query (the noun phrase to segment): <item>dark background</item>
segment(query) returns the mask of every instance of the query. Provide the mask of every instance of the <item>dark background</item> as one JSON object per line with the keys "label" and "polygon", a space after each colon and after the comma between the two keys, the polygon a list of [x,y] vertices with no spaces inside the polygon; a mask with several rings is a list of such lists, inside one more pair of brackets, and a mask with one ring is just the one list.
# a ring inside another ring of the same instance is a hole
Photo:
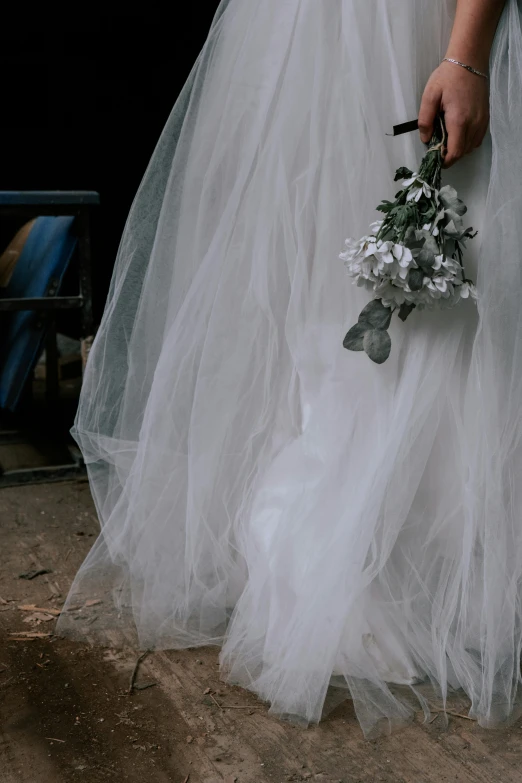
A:
{"label": "dark background", "polygon": [[34,5],[0,13],[1,112],[0,117],[0,189],[73,189],[98,190],[102,199],[94,227],[93,270],[96,318],[100,318],[120,237],[130,205],[166,119],[206,39],[219,0],[209,0],[190,6],[183,4],[183,19],[172,20],[174,6],[162,11],[151,4],[138,12],[90,11],[88,4],[69,4],[63,12],[44,4],[44,11],[34,11]]}

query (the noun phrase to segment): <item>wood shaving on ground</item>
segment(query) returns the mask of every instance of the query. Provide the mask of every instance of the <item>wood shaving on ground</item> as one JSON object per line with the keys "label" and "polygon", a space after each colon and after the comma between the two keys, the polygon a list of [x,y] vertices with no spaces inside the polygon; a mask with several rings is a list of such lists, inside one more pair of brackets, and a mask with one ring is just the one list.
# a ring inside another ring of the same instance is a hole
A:
{"label": "wood shaving on ground", "polygon": [[44,614],[40,612],[38,612],[29,615],[23,618],[22,622],[27,623],[33,623],[38,625],[43,622],[47,622],[52,621],[56,619],[53,615],[48,614]]}
{"label": "wood shaving on ground", "polygon": [[151,651],[147,650],[139,656],[136,662],[131,675],[130,682],[128,690],[128,694],[131,696],[135,688],[135,683],[139,668],[142,661],[148,656]]}
{"label": "wood shaving on ground", "polygon": [[40,612],[49,615],[59,616],[61,613],[61,609],[47,608],[38,607],[35,605],[28,604],[30,605],[21,605],[17,607],[21,611]]}
{"label": "wood shaving on ground", "polygon": [[61,611],[66,612],[73,612],[80,611],[85,608],[89,608],[97,605],[103,603],[103,599],[89,599],[82,604],[67,605],[63,607]]}
{"label": "wood shaving on ground", "polygon": [[214,703],[218,706],[221,711],[223,710],[223,708],[222,706],[211,693],[210,696],[210,697]]}
{"label": "wood shaving on ground", "polygon": [[474,722],[476,722],[476,719],[465,714],[433,705],[428,705],[431,713],[438,715],[446,714],[450,716],[455,717]]}
{"label": "wood shaving on ground", "polygon": [[134,683],[133,689],[137,690],[144,690],[153,687],[154,687],[158,684],[155,682],[147,682],[143,683]]}
{"label": "wood shaving on ground", "polygon": [[51,637],[53,635],[51,633],[37,632],[28,632],[20,631],[18,632],[10,632],[8,636],[12,636],[11,641],[24,641],[30,639],[46,639]]}
{"label": "wood shaving on ground", "polygon": [[39,569],[32,570],[19,574],[18,578],[27,580],[31,580],[39,576],[52,573],[52,570],[43,568]]}

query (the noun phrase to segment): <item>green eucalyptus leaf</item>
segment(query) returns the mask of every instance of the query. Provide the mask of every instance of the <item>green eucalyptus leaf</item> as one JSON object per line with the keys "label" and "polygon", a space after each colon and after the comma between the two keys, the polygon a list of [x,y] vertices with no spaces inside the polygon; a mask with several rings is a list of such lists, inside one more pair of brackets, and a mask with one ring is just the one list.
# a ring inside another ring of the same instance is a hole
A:
{"label": "green eucalyptus leaf", "polygon": [[371,301],[364,307],[359,316],[359,323],[363,322],[370,325],[373,329],[386,329],[389,327],[392,315],[392,310],[389,308],[384,306],[379,298]]}
{"label": "green eucalyptus leaf", "polygon": [[408,303],[404,302],[399,309],[398,317],[404,322],[415,308],[417,306],[412,303]]}
{"label": "green eucalyptus leaf", "polygon": [[446,210],[442,209],[441,210],[437,212],[435,219],[435,225],[438,225],[439,222],[444,219],[445,215],[445,211]]}
{"label": "green eucalyptus leaf", "polygon": [[444,243],[444,253],[446,256],[453,257],[455,253],[459,243],[454,239],[446,237]]}
{"label": "green eucalyptus leaf", "polygon": [[432,203],[430,203],[426,210],[422,213],[425,221],[427,222],[431,222],[435,216],[437,211],[435,205]]}
{"label": "green eucalyptus leaf", "polygon": [[382,329],[373,329],[367,331],[363,338],[363,346],[365,351],[371,360],[378,364],[382,364],[389,356],[391,349],[391,339],[389,333]]}
{"label": "green eucalyptus leaf", "polygon": [[457,213],[461,216],[462,216],[467,213],[468,209],[464,202],[462,200],[458,199],[458,203],[457,207],[454,208]]}
{"label": "green eucalyptus leaf", "polygon": [[408,274],[408,285],[411,291],[418,291],[422,289],[425,274],[422,269],[411,268]]}
{"label": "green eucalyptus leaf", "polygon": [[416,257],[417,264],[427,273],[431,272],[435,263],[435,257],[439,252],[439,248],[436,239],[429,233],[423,244],[421,251]]}
{"label": "green eucalyptus leaf", "polygon": [[416,259],[416,261],[419,266],[425,273],[429,273],[433,271],[433,267],[435,263],[435,257],[434,253],[424,247],[423,247],[420,252]]}
{"label": "green eucalyptus leaf", "polygon": [[459,216],[455,211],[451,209],[446,209],[444,215],[446,225],[453,221],[455,226],[459,231],[463,231],[463,222],[462,217]]}
{"label": "green eucalyptus leaf", "polygon": [[427,235],[423,245],[423,249],[425,249],[430,252],[434,255],[437,255],[439,251],[439,248],[436,240],[434,236],[427,232]]}
{"label": "green eucalyptus leaf", "polygon": [[404,242],[405,244],[412,243],[416,241],[415,230],[414,226],[410,224],[406,230],[404,236]]}
{"label": "green eucalyptus leaf", "polygon": [[458,197],[457,191],[453,186],[449,185],[445,185],[440,188],[438,196],[440,202],[446,206],[450,206]]}
{"label": "green eucalyptus leaf", "polygon": [[363,339],[366,332],[372,328],[368,323],[360,322],[351,327],[351,328],[346,335],[343,342],[343,345],[346,349],[354,351],[360,351],[364,350],[363,343]]}
{"label": "green eucalyptus leaf", "polygon": [[461,199],[457,199],[455,203],[451,207],[453,211],[457,213],[459,216],[463,216],[467,211],[467,207],[465,204]]}
{"label": "green eucalyptus leaf", "polygon": [[462,233],[462,229],[456,226],[453,220],[450,220],[448,224],[441,229],[444,234],[449,237],[456,239],[460,238]]}
{"label": "green eucalyptus leaf", "polygon": [[402,179],[408,179],[412,177],[413,176],[413,172],[406,167],[403,166],[398,169],[397,170],[394,179],[395,183],[396,182]]}
{"label": "green eucalyptus leaf", "polygon": [[416,229],[415,232],[415,237],[417,241],[419,241],[433,239],[432,235],[429,230],[421,229]]}
{"label": "green eucalyptus leaf", "polygon": [[462,215],[467,212],[467,208],[463,201],[458,198],[457,191],[451,185],[446,185],[440,189],[438,197],[439,201],[445,208],[454,210],[458,215]]}

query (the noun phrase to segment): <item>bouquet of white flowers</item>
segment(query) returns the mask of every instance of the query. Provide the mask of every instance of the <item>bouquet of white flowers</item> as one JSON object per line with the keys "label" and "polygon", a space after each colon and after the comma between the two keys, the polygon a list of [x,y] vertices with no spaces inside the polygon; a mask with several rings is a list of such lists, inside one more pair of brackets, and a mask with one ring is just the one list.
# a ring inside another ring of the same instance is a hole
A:
{"label": "bouquet of white flowers", "polygon": [[405,321],[414,309],[452,307],[462,299],[476,298],[476,288],[465,274],[463,264],[463,250],[466,240],[475,236],[472,228],[464,228],[462,217],[468,209],[450,185],[441,186],[442,152],[446,136],[444,121],[440,118],[440,131],[434,134],[418,172],[412,172],[403,166],[396,171],[395,181],[402,180],[402,187],[395,197],[395,202],[384,201],[376,208],[386,216],[370,226],[371,233],[358,240],[346,239],[346,250],[340,256],[354,282],[372,292],[375,298],[362,310],[357,324],[348,331],[343,344],[348,350],[363,351],[376,363],[383,363],[390,355],[391,341],[388,330],[393,312],[397,309],[400,320]]}

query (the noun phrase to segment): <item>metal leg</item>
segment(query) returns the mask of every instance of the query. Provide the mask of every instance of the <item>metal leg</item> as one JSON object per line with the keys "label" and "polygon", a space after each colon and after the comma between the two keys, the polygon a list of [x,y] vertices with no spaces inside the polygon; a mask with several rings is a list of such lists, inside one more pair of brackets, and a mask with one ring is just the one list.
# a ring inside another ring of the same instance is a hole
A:
{"label": "metal leg", "polygon": [[45,342],[46,358],[46,382],[45,391],[46,401],[48,405],[53,406],[58,402],[60,393],[57,339],[56,324],[54,317],[52,316]]}
{"label": "metal leg", "polygon": [[83,300],[81,317],[82,337],[87,338],[92,337],[94,330],[92,304],[91,258],[90,219],[88,208],[83,208],[79,210],[77,219],[78,237],[78,250],[79,272],[80,292]]}
{"label": "metal leg", "polygon": [[82,369],[85,370],[88,357],[94,338],[94,330],[92,306],[91,256],[90,233],[90,215],[87,207],[79,210],[77,219],[79,276],[80,294],[82,299],[81,322],[81,347]]}

